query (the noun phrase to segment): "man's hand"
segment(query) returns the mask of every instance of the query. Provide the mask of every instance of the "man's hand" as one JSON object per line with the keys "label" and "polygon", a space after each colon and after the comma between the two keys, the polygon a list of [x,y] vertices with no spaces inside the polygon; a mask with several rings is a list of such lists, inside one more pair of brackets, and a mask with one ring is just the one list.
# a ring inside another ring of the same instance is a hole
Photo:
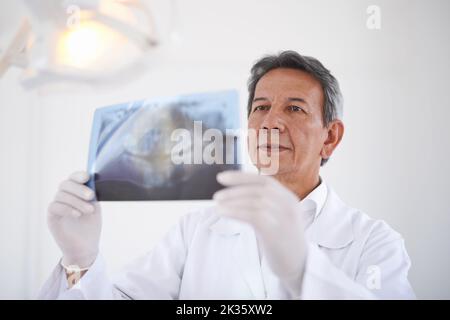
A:
{"label": "man's hand", "polygon": [[89,180],[89,176],[86,172],[82,171],[73,173],[69,178],[61,183],[53,201],[48,208],[48,222],[49,228],[55,240],[63,254],[62,262],[66,266],[74,265],[80,268],[88,268],[94,261],[98,253],[98,247],[101,229],[101,210],[98,202],[92,201],[95,197],[94,191],[83,184]]}
{"label": "man's hand", "polygon": [[229,187],[215,193],[214,198],[217,202],[219,213],[246,222],[253,226],[260,246],[262,246],[263,251],[273,272],[281,281],[284,286],[291,294],[293,298],[299,296],[306,257],[306,242],[304,236],[304,229],[298,197],[272,177],[233,171],[218,173],[217,182]]}

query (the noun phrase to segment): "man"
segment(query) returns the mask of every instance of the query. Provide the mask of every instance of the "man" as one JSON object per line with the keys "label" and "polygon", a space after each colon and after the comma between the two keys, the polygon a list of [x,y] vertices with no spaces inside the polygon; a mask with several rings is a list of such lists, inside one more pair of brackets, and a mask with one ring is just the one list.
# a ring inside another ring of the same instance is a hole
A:
{"label": "man", "polygon": [[[215,206],[185,215],[148,254],[133,263],[115,280],[107,278],[105,264],[98,250],[101,225],[100,205],[92,201],[94,192],[82,184],[89,180],[85,172],[74,173],[69,179],[63,182],[48,210],[49,227],[63,254],[62,260],[42,289],[41,298],[98,299],[120,298],[143,299],[361,299],[381,298],[390,299],[415,298],[407,278],[410,262],[401,236],[382,221],[373,220],[363,213],[344,204],[330,187],[319,176],[320,167],[325,164],[342,139],[344,128],[342,121],[342,99],[338,82],[318,60],[289,50],[278,55],[264,57],[253,66],[249,83],[248,128],[268,136],[267,143],[249,144],[250,154],[262,154],[278,158],[278,169],[270,175],[235,172],[224,172],[218,175],[218,181],[227,187],[214,194]],[[267,166],[257,157],[251,157],[261,173],[266,173]],[[75,273],[68,265],[75,265],[79,268]]]}

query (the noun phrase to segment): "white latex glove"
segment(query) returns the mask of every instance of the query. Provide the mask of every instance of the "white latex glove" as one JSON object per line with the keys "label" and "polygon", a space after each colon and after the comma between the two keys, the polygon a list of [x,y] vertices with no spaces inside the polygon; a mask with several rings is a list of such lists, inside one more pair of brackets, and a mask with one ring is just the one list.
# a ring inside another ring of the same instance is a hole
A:
{"label": "white latex glove", "polygon": [[74,265],[80,268],[87,268],[94,262],[98,253],[98,249],[102,223],[100,206],[98,202],[92,201],[95,197],[94,191],[83,184],[89,180],[89,174],[83,171],[79,171],[72,174],[69,178],[61,183],[53,201],[48,208],[48,226],[55,240],[63,254],[62,263],[66,266]]}
{"label": "white latex glove", "polygon": [[285,289],[287,289],[292,298],[297,298],[300,294],[302,279],[306,257],[306,242],[304,236],[304,226],[299,205],[299,198],[293,193],[272,177],[235,171],[227,171],[218,174],[217,178],[218,182],[228,187],[215,193],[214,198],[217,202],[219,212],[224,215],[241,220],[253,226],[258,241],[273,273],[278,277]]}

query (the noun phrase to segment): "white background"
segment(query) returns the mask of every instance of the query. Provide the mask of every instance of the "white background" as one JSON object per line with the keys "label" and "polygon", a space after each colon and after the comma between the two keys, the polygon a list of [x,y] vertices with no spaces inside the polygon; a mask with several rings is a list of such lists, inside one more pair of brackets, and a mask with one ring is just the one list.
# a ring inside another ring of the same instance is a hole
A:
{"label": "white background", "polygon": [[[340,82],[345,99],[344,120],[347,129],[342,143],[321,174],[335,189],[345,202],[387,222],[404,236],[412,262],[410,279],[419,298],[450,298],[450,208],[448,192],[450,185],[449,151],[450,129],[448,125],[450,114],[448,79],[450,72],[450,4],[449,0],[341,1],[301,1],[179,0],[179,29],[182,42],[177,45],[167,43],[162,47],[144,76],[117,87],[96,88],[75,86],[55,89],[48,87],[26,92],[19,84],[21,70],[11,69],[0,81],[0,246],[0,298],[32,298],[59,259],[59,253],[46,227],[46,207],[53,197],[59,182],[73,171],[86,168],[88,144],[93,110],[100,106],[147,97],[232,88],[240,89],[243,109],[246,101],[246,82],[252,63],[263,54],[289,49],[317,57],[333,72]],[[205,202],[103,203],[104,227],[101,247],[111,269],[115,270],[135,256],[150,249],[157,239],[190,208],[209,204]],[[18,26],[21,17],[27,13],[19,1],[2,1],[0,5],[0,43],[3,48]],[[379,5],[382,13],[381,30],[370,30],[366,27],[367,7],[372,4]],[[163,20],[168,11],[161,10],[158,17]]]}

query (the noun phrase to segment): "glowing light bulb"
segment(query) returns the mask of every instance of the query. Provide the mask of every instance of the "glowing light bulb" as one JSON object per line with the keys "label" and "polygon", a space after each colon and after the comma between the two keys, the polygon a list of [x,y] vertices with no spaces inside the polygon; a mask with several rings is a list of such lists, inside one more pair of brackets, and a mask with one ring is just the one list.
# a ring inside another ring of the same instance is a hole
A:
{"label": "glowing light bulb", "polygon": [[82,21],[75,27],[69,28],[63,32],[58,39],[57,44],[57,52],[56,59],[58,64],[81,69],[94,67],[104,59],[108,60],[108,54],[114,54],[114,49],[126,41],[123,36],[104,25],[94,21]]}

